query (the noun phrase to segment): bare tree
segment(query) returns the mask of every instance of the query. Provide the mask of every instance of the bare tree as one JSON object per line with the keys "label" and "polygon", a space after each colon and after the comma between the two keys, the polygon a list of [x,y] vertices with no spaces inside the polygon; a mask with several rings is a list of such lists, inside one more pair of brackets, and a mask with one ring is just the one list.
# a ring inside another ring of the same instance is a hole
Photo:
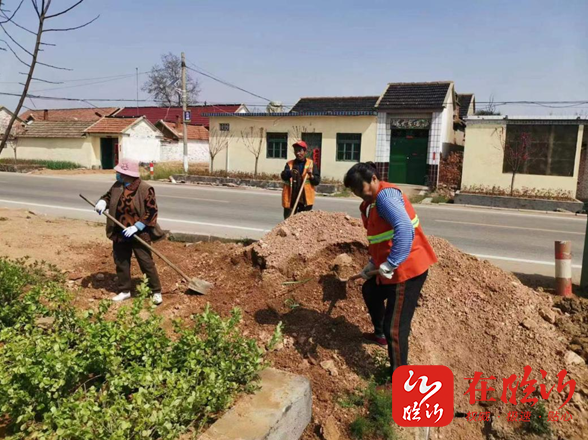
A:
{"label": "bare tree", "polygon": [[263,127],[259,127],[259,134],[256,138],[254,131],[256,131],[252,125],[249,130],[245,130],[241,131],[241,139],[245,145],[249,152],[250,152],[254,155],[255,159],[254,175],[257,176],[258,172],[258,162],[262,151],[263,141],[265,137],[265,131]]}
{"label": "bare tree", "polygon": [[510,172],[512,175],[511,179],[510,192],[511,198],[514,194],[514,187],[516,175],[524,170],[525,165],[530,158],[531,142],[531,137],[529,133],[525,132],[521,133],[513,139],[507,139],[506,134],[506,129],[502,128],[499,135],[500,139],[500,147],[503,152],[503,172]]}
{"label": "bare tree", "polygon": [[220,130],[217,128],[213,128],[209,130],[209,145],[210,167],[210,173],[214,172],[214,160],[217,155],[228,148],[228,144],[231,137],[231,131]]}
{"label": "bare tree", "polygon": [[[181,75],[181,58],[171,52],[161,56],[162,65],[157,65],[153,66],[146,82],[142,87],[142,90],[150,94],[159,105],[165,107],[182,106]],[[199,82],[188,73],[186,73],[186,83],[187,99],[188,105],[195,104],[200,91]]]}
{"label": "bare tree", "polygon": [[502,114],[495,108],[497,107],[494,101],[494,96],[495,95],[491,94],[489,100],[485,109],[478,110],[475,114],[477,115],[486,116],[492,116],[494,115],[497,116]]}
{"label": "bare tree", "polygon": [[[0,143],[0,153],[4,149],[11,134],[13,126],[22,108],[28,93],[30,85],[33,80],[38,81],[47,82],[39,78],[34,78],[33,74],[37,65],[43,66],[60,70],[72,70],[55,66],[39,61],[39,52],[43,51],[40,46],[55,46],[52,44],[43,42],[43,36],[48,33],[55,32],[67,32],[79,29],[89,25],[99,18],[99,16],[81,25],[72,27],[62,28],[46,28],[48,22],[64,15],[71,11],[84,2],[84,0],[79,0],[71,6],[58,12],[50,13],[53,0],[31,0],[32,6],[37,17],[37,29],[34,31],[30,30],[25,27],[18,24],[15,20],[15,16],[21,7],[24,0],[22,0],[10,16],[6,11],[0,10],[0,27],[11,42],[0,38],[0,43],[3,43],[17,59],[19,62],[28,67],[22,93],[4,134]],[[5,25],[12,24],[21,30],[23,30],[34,36],[35,40],[34,46],[32,52],[27,49],[10,33]],[[26,61],[20,57],[31,58]],[[22,52],[20,56],[18,51]]]}
{"label": "bare tree", "polygon": [[[292,126],[292,127],[289,132],[290,136],[294,138],[295,142],[302,140],[302,134],[305,133],[311,132],[307,126],[303,125],[295,125],[297,126]],[[316,131],[312,128],[312,132]]]}

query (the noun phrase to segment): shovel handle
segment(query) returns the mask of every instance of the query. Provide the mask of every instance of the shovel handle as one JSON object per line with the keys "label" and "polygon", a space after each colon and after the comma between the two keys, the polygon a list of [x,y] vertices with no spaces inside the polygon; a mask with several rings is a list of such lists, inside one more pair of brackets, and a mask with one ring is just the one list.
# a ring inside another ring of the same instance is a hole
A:
{"label": "shovel handle", "polygon": [[[163,260],[166,263],[180,275],[189,283],[191,282],[191,279],[178,267],[157,250],[151,246],[144,240],[137,235],[135,233],[132,237]],[[127,228],[115,218],[107,212],[102,213],[110,220],[123,229]],[[96,205],[81,194],[79,194],[82,199],[92,206]]]}
{"label": "shovel handle", "polygon": [[[349,277],[348,281],[351,281],[356,280],[362,278],[362,276],[361,274],[357,274],[350,277]],[[379,270],[372,270],[374,271],[370,271],[367,273],[368,277],[371,277],[377,275],[379,272]]]}
{"label": "shovel handle", "polygon": [[303,191],[304,191],[305,186],[308,175],[306,174],[303,180],[294,205],[292,211],[291,210],[290,216],[293,216],[296,212],[297,207]]}

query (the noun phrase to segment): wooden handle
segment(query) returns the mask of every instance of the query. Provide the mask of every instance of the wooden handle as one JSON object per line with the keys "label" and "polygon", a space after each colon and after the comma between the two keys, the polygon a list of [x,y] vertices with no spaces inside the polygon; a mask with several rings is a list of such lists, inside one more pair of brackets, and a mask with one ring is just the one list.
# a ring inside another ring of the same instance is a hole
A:
{"label": "wooden handle", "polygon": [[290,216],[294,215],[296,211],[296,209],[305,186],[306,181],[308,176],[308,174],[306,174],[302,182],[302,184],[297,197],[293,208],[290,214]]}
{"label": "wooden handle", "polygon": [[[349,281],[351,281],[356,280],[362,278],[362,276],[361,274],[362,273],[351,276],[348,280]],[[379,270],[372,270],[374,271],[370,271],[367,273],[368,277],[371,277],[377,275],[379,272]]]}
{"label": "wooden handle", "polygon": [[[151,246],[136,234],[135,233],[132,237],[163,260],[165,262],[188,282],[191,282],[191,278],[187,275],[178,267],[169,260],[162,254],[157,250]],[[126,227],[107,212],[103,212],[103,214],[117,225],[123,229],[126,229]],[[79,194],[82,199],[92,206],[96,205],[81,194]]]}

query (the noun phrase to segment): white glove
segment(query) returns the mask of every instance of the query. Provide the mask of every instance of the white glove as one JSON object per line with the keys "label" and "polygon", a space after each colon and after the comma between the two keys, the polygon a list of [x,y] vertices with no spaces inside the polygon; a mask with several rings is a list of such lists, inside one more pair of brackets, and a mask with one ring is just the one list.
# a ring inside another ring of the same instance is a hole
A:
{"label": "white glove", "polygon": [[384,277],[388,279],[392,279],[394,272],[395,268],[388,262],[387,261],[383,263],[382,263],[379,268],[379,274]]}
{"label": "white glove", "polygon": [[134,226],[127,227],[127,228],[123,230],[123,233],[126,238],[130,238],[131,237],[136,233],[137,233],[139,229],[136,226],[132,225]]}
{"label": "white glove", "polygon": [[375,265],[371,260],[363,269],[361,273],[361,277],[365,280],[367,281],[369,279],[373,277],[373,275],[368,275],[368,273],[373,271],[377,269]]}
{"label": "white glove", "polygon": [[100,215],[102,215],[105,210],[107,205],[105,200],[102,200],[102,199],[98,201],[95,206],[95,211]]}

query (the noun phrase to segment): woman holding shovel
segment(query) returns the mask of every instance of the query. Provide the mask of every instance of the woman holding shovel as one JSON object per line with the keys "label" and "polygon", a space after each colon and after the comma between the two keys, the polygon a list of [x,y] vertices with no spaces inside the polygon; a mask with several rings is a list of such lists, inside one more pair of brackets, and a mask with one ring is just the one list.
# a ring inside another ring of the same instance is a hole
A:
{"label": "woman holding shovel", "polygon": [[164,233],[157,223],[158,209],[154,189],[139,178],[139,162],[123,158],[115,168],[116,174],[116,181],[110,189],[95,205],[95,209],[100,215],[108,208],[109,212],[117,220],[124,225],[124,230],[108,218],[106,226],[107,237],[113,241],[113,254],[118,280],[118,288],[119,292],[112,301],[122,301],[131,297],[132,282],[131,277],[131,258],[134,253],[142,272],[147,276],[150,288],[153,293],[153,302],[157,305],[162,304],[161,285],[158,273],[150,250],[132,238],[136,234],[147,243],[163,238]]}
{"label": "woman holding shovel", "polygon": [[[284,209],[284,219],[287,219],[290,215],[305,211],[311,211],[313,207],[315,196],[315,187],[320,184],[320,177],[318,170],[314,169],[314,164],[312,160],[305,157],[308,147],[305,141],[299,141],[293,145],[296,158],[287,162],[285,169],[281,172],[281,177],[284,182],[282,194],[282,205]],[[299,203],[296,205],[297,198]],[[299,192],[300,196],[298,199]]]}
{"label": "woman holding shovel", "polygon": [[365,281],[362,291],[374,328],[374,334],[363,335],[366,339],[388,348],[392,374],[397,367],[408,364],[408,341],[413,315],[430,266],[436,262],[437,258],[420,225],[418,217],[409,200],[397,186],[381,180],[374,164],[370,162],[355,164],[344,176],[344,185],[352,190],[355,195],[363,199],[360,207],[363,223],[367,230],[370,260],[361,273]]}

